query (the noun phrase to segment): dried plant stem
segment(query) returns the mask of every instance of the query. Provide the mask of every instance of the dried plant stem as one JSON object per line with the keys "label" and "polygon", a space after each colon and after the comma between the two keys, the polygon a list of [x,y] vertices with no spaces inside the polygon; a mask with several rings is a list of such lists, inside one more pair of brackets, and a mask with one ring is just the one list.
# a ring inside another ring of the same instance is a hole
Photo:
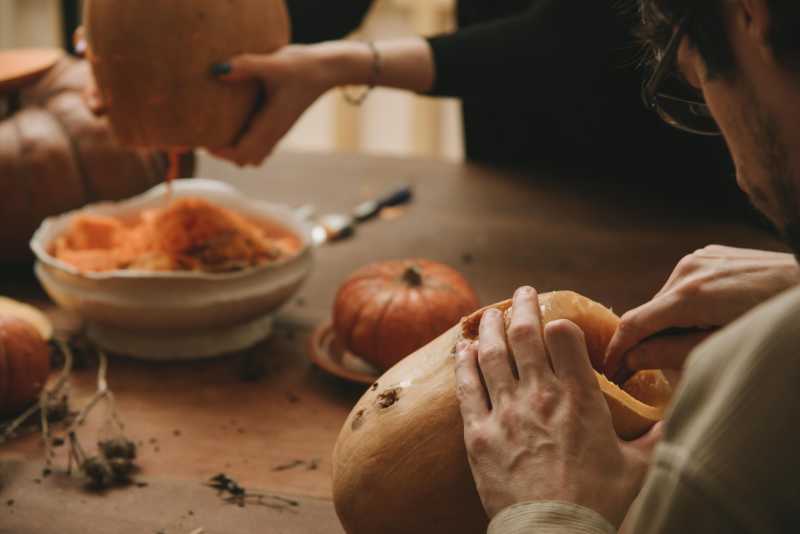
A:
{"label": "dried plant stem", "polygon": [[33,405],[26,410],[19,416],[12,421],[6,428],[0,438],[0,445],[14,436],[17,429],[39,410],[39,406],[38,403]]}
{"label": "dried plant stem", "polygon": [[74,431],[69,431],[68,436],[70,444],[69,448],[67,473],[71,475],[72,469],[72,462],[75,461],[78,468],[80,470],[82,465],[86,459],[86,455]]}
{"label": "dried plant stem", "polygon": [[54,453],[52,446],[50,430],[47,411],[48,411],[48,399],[46,395],[41,395],[39,401],[41,429],[41,435],[43,443],[45,459],[45,464],[48,469],[51,466]]}
{"label": "dried plant stem", "polygon": [[74,362],[74,356],[69,345],[62,340],[57,339],[56,342],[65,359],[63,368],[58,378],[51,388],[46,388],[40,396],[39,403],[41,422],[43,444],[44,444],[46,464],[49,467],[52,463],[54,455],[51,438],[48,414],[48,407],[51,401],[57,401],[62,395],[66,395],[69,380]]}
{"label": "dried plant stem", "polygon": [[80,426],[85,423],[87,417],[94,408],[100,401],[105,400],[109,410],[110,418],[121,432],[124,428],[124,424],[121,421],[117,412],[113,393],[108,387],[107,380],[108,358],[104,352],[99,351],[99,360],[97,384],[97,391],[89,401],[82,409],[71,425],[69,431],[74,432]]}
{"label": "dried plant stem", "polygon": [[[69,443],[67,454],[67,473],[72,474],[73,461],[95,488],[107,488],[110,484],[129,483],[131,474],[136,470],[135,460],[136,452],[135,444],[123,435],[124,426],[117,411],[114,394],[109,388],[107,377],[109,363],[107,355],[103,351],[98,351],[97,387],[95,392],[70,422],[65,423],[67,427],[65,433]],[[10,424],[0,437],[0,444],[13,435],[15,431],[39,411],[39,421],[44,448],[46,467],[43,472],[44,476],[48,475],[56,455],[54,448],[63,444],[65,440],[59,439],[57,445],[52,436],[51,418],[56,410],[65,411],[71,417],[68,407],[70,378],[75,362],[73,350],[65,341],[55,340],[64,357],[64,364],[60,375],[48,386],[42,389],[38,401]],[[88,457],[78,437],[78,428],[85,424],[92,411],[101,403],[105,403],[104,426],[113,427],[116,434],[114,438],[98,441],[98,454]]]}

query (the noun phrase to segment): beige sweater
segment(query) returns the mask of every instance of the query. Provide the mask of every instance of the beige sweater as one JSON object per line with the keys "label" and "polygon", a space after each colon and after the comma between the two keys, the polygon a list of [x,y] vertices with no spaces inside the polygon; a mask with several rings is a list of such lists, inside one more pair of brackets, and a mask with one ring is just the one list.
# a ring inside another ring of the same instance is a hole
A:
{"label": "beige sweater", "polygon": [[[668,413],[664,440],[658,446],[642,492],[629,513],[630,533],[800,533],[800,288],[795,288],[760,306],[704,343],[690,356],[683,382]],[[534,502],[509,507],[495,517],[488,530],[489,534],[551,534],[573,532],[589,534],[607,534],[615,530],[600,515],[588,509],[557,502]]]}

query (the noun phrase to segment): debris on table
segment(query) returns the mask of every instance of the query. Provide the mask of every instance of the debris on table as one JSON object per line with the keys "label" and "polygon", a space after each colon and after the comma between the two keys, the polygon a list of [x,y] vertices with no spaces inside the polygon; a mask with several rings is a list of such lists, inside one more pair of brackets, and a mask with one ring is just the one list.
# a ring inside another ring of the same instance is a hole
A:
{"label": "debris on table", "polygon": [[319,465],[319,459],[315,458],[309,461],[297,459],[290,462],[273,467],[272,470],[274,472],[290,470],[295,469],[301,467],[306,467],[307,470],[313,471],[318,469]]}
{"label": "debris on table", "polygon": [[273,467],[272,471],[276,472],[281,471],[290,470],[296,468],[305,464],[304,460],[293,460],[291,462]]}
{"label": "debris on table", "polygon": [[206,485],[218,491],[220,495],[224,494],[228,494],[229,497],[239,497],[245,495],[246,491],[236,481],[225,474],[221,473],[211,478],[209,482]]}
{"label": "debris on table", "polygon": [[248,504],[253,505],[263,506],[281,511],[290,511],[295,512],[295,508],[299,507],[298,501],[274,495],[255,493],[249,492],[233,479],[225,474],[221,473],[211,478],[205,485],[217,490],[219,495],[225,502],[238,505],[240,507],[244,507]]}

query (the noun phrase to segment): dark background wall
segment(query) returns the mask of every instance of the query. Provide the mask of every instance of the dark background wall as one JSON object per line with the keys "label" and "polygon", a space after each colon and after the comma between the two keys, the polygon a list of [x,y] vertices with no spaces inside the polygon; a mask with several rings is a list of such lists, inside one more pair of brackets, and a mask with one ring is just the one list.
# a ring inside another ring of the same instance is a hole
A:
{"label": "dark background wall", "polygon": [[62,5],[64,32],[64,46],[70,53],[74,53],[73,36],[74,31],[80,24],[80,14],[81,0],[62,0]]}

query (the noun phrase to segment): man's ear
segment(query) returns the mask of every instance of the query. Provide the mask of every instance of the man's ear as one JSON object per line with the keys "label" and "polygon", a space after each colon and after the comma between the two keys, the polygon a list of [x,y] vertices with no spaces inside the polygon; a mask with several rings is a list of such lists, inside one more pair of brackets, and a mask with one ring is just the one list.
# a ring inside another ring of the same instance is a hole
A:
{"label": "man's ear", "polygon": [[703,79],[705,71],[705,65],[697,47],[690,46],[688,38],[684,38],[679,48],[677,61],[679,70],[687,82],[696,89],[700,90],[702,86],[701,80]]}
{"label": "man's ear", "polygon": [[767,54],[771,60],[773,54],[770,46],[769,37],[769,33],[771,25],[771,14],[768,5],[768,0],[739,0],[733,3],[735,12],[734,17],[735,17],[734,24],[737,31],[741,31],[751,40],[752,44],[760,50],[762,54]]}

